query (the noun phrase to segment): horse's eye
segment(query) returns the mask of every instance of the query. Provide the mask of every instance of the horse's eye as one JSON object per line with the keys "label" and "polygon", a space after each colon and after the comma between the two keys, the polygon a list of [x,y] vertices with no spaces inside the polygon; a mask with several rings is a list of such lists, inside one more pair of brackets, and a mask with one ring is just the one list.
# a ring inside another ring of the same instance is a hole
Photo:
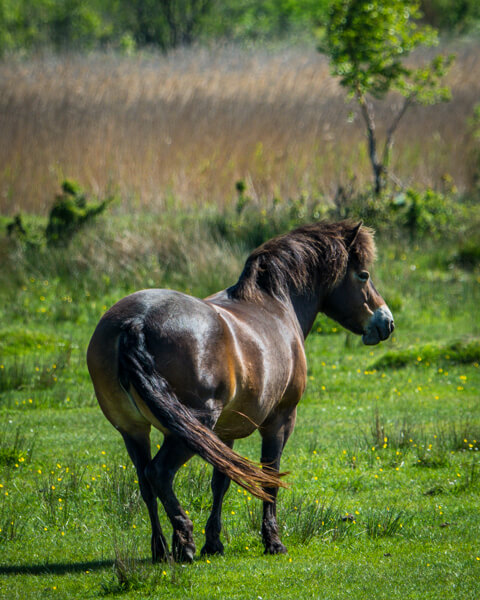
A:
{"label": "horse's eye", "polygon": [[368,271],[360,271],[357,275],[357,276],[360,280],[361,281],[365,283],[368,281],[370,276]]}

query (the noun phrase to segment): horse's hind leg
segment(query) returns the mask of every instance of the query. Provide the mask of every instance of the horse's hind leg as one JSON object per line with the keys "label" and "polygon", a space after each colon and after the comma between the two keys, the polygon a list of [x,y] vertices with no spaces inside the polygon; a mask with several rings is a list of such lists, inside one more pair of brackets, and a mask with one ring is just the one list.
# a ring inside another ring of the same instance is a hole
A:
{"label": "horse's hind leg", "polygon": [[180,562],[192,562],[196,549],[193,538],[193,524],[181,506],[173,490],[173,481],[176,473],[181,466],[192,457],[193,453],[179,439],[172,435],[166,435],[162,446],[157,454],[147,467],[145,472],[149,481],[162,503],[173,528],[172,549],[174,559]]}
{"label": "horse's hind leg", "polygon": [[168,559],[168,545],[162,532],[158,516],[156,492],[153,489],[145,474],[147,466],[151,461],[151,455],[149,433],[148,430],[143,437],[134,436],[121,432],[128,452],[136,469],[137,473],[140,491],[148,510],[152,529],[151,546],[153,563]]}
{"label": "horse's hind leg", "polygon": [[[262,451],[261,460],[262,464],[278,472],[280,467],[280,459],[285,445],[293,429],[295,422],[296,411],[294,409],[293,412],[287,415],[280,415],[276,418],[271,420],[268,424],[264,424],[260,430],[262,437]],[[278,527],[276,517],[276,501],[278,488],[265,488],[265,490],[271,497],[273,501],[264,501],[263,506],[262,533],[262,537],[265,549],[265,554],[278,554],[287,552],[286,548],[281,541],[279,537]]]}
{"label": "horse's hind leg", "polygon": [[[217,469],[214,469],[211,483],[211,487],[213,496],[213,500],[211,513],[207,522],[205,534],[206,534],[206,541],[201,551],[201,555],[224,554],[224,548],[220,539],[221,525],[221,514],[224,495],[228,489],[231,481],[229,477],[225,475]],[[225,442],[229,447],[233,447],[233,441],[229,442]]]}

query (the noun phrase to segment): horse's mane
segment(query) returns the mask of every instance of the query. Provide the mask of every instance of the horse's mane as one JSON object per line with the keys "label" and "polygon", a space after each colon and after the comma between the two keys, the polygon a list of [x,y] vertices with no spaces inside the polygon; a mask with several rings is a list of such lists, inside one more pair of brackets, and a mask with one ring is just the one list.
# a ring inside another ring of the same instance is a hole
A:
{"label": "horse's mane", "polygon": [[375,260],[375,247],[372,230],[347,220],[335,223],[321,222],[303,226],[265,242],[250,254],[237,283],[228,289],[229,296],[236,299],[255,301],[259,299],[263,292],[276,297],[283,298],[291,291],[299,293],[305,290],[315,275],[323,286],[330,288],[343,278],[350,260],[365,267]]}

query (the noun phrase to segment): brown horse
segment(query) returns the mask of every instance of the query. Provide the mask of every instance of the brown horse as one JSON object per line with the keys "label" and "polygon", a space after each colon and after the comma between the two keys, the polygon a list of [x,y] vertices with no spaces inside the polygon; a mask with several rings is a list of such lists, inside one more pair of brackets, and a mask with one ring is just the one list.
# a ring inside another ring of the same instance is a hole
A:
{"label": "brown horse", "polygon": [[[365,344],[375,344],[388,338],[394,327],[391,312],[371,282],[367,269],[376,255],[371,229],[345,221],[335,224],[320,223],[304,226],[266,242],[250,255],[237,284],[203,300],[170,290],[143,290],[123,298],[105,313],[95,331],[88,349],[87,362],[98,400],[106,417],[121,433],[138,474],[140,490],[148,509],[152,527],[152,557],[154,561],[168,559],[168,547],[158,520],[157,496],[161,501],[173,527],[172,549],[175,560],[193,561],[195,550],[192,523],[176,497],[172,487],[175,473],[195,452],[214,466],[212,481],[213,505],[206,527],[206,540],[201,554],[224,553],[220,539],[222,502],[231,479],[263,500],[262,537],[267,554],[285,553],[286,549],[279,538],[276,516],[277,488],[282,485],[279,472],[281,453],[295,425],[296,408],[305,388],[307,373],[304,343],[318,312],[323,312],[354,333],[362,335]],[[234,440],[248,436],[258,428],[262,438],[261,468],[232,451]],[[149,435],[152,425],[164,433],[163,446],[152,460]]]}

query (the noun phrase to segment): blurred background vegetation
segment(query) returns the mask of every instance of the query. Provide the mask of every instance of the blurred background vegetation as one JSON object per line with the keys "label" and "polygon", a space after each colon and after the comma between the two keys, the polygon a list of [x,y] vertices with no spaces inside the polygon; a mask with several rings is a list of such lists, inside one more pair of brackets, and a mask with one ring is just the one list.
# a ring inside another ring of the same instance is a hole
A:
{"label": "blurred background vegetation", "polygon": [[[214,248],[230,263],[221,282],[215,276],[196,293],[209,293],[236,274],[245,252],[271,236],[304,222],[326,218],[362,218],[387,240],[442,239],[443,263],[477,269],[480,253],[478,237],[480,182],[480,5],[477,0],[407,0],[384,2],[357,0],[68,0],[0,0],[0,232],[0,253],[6,285],[39,270],[47,280],[63,269],[45,258],[54,255],[65,262],[64,247],[87,269],[109,270],[99,257],[118,266],[110,276],[125,285],[154,285],[154,265],[160,264],[158,278],[180,287],[189,278],[190,265],[198,262],[197,251],[185,256],[185,248]],[[332,19],[346,8],[356,21],[363,9],[364,19],[353,47],[363,51],[347,58],[348,38],[337,38],[345,28]],[[372,141],[386,140],[383,163],[373,164],[385,180],[374,195],[371,175]],[[442,77],[441,102],[433,98],[438,82],[428,77],[427,64],[436,64]],[[392,62],[385,61],[384,40],[390,35]],[[182,246],[167,232],[181,229],[186,238]],[[456,55],[449,71],[437,57]],[[345,60],[352,66],[360,55],[359,63],[346,78]],[[70,264],[63,271],[68,280],[78,270]],[[92,225],[108,205],[109,209],[96,229]],[[370,152],[366,143],[365,114],[370,138]],[[361,36],[372,26],[377,36]],[[202,271],[210,274],[210,263]]]}
{"label": "blurred background vegetation", "polygon": [[[21,49],[30,51],[45,48],[78,50],[104,48],[116,48],[129,51],[147,46],[165,50],[199,41],[223,40],[274,40],[294,34],[309,39],[325,25],[330,0],[90,0],[0,0],[0,53]],[[424,22],[438,28],[442,33],[455,35],[480,31],[480,5],[477,0],[421,0],[421,6]]]}

